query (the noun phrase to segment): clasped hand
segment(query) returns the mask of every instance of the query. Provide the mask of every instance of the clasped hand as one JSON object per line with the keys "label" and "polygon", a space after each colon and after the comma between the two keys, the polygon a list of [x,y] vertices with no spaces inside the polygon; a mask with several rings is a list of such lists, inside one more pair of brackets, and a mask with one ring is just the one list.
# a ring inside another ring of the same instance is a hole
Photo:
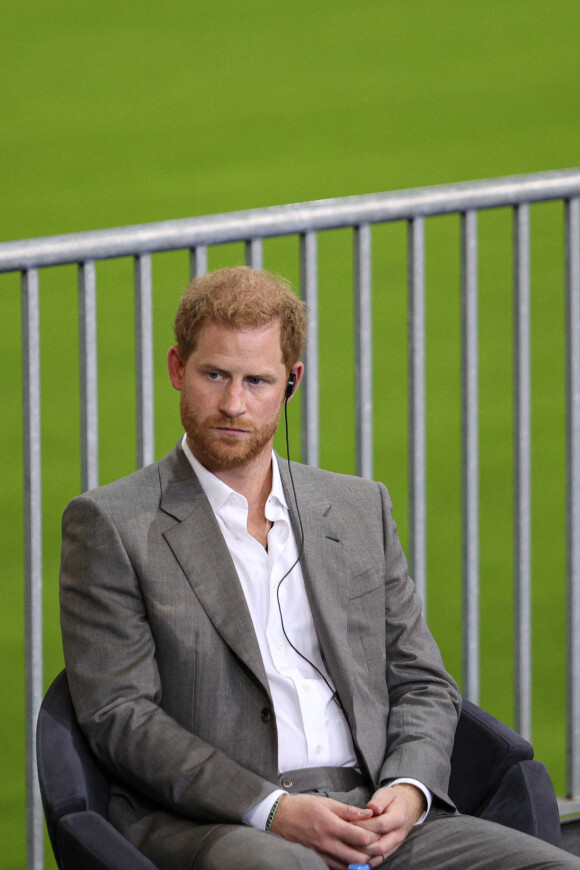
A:
{"label": "clasped hand", "polygon": [[290,841],[299,843],[314,850],[332,870],[344,870],[349,863],[369,863],[373,868],[377,867],[400,846],[424,810],[425,798],[420,790],[410,784],[400,784],[395,786],[381,788],[376,791],[364,809],[340,803],[332,799],[313,795],[285,795],[281,800],[270,831]]}

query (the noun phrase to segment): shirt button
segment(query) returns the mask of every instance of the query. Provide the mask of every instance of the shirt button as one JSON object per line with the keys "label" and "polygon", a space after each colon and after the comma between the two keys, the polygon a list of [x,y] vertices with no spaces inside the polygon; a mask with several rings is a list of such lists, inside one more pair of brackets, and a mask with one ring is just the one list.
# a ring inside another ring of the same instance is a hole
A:
{"label": "shirt button", "polygon": [[282,650],[285,648],[285,644],[283,641],[280,641],[276,642],[276,648],[280,650]]}
{"label": "shirt button", "polygon": [[309,692],[310,690],[310,686],[308,683],[304,683],[302,687],[304,692]]}
{"label": "shirt button", "polygon": [[318,744],[315,748],[315,752],[317,755],[321,754],[322,750],[322,747],[319,745]]}
{"label": "shirt button", "polygon": [[261,711],[261,718],[264,723],[268,723],[271,719],[272,716],[271,711],[268,707],[264,707]]}

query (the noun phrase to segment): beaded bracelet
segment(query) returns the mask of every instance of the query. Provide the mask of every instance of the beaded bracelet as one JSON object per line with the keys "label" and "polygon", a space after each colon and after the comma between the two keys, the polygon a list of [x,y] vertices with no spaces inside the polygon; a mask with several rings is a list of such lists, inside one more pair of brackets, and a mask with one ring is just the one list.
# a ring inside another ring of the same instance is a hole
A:
{"label": "beaded bracelet", "polygon": [[267,831],[269,831],[273,822],[276,812],[280,803],[281,799],[284,795],[280,795],[275,801],[270,811],[266,822],[265,829]]}

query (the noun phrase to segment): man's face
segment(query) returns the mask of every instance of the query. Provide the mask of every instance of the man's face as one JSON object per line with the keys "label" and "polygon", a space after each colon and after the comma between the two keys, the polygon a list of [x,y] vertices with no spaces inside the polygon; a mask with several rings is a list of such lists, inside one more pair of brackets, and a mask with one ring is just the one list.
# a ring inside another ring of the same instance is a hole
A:
{"label": "man's face", "polygon": [[176,347],[170,349],[168,359],[170,376],[173,386],[181,392],[181,417],[190,447],[198,460],[213,473],[247,466],[257,457],[271,450],[273,438],[279,421],[287,380],[286,369],[282,358],[279,321],[259,329],[232,329],[216,323],[207,323],[200,331],[196,348],[184,364]]}

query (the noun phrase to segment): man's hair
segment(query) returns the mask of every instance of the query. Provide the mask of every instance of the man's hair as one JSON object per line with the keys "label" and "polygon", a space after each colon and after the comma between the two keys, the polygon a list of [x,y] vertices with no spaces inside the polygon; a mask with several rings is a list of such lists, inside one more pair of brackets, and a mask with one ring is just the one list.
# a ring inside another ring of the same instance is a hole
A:
{"label": "man's hair", "polygon": [[224,268],[195,278],[183,293],[174,322],[174,332],[182,359],[186,361],[195,349],[200,331],[207,322],[222,324],[229,328],[262,328],[279,319],[281,327],[281,347],[284,363],[288,370],[300,359],[304,347],[306,331],[306,313],[304,303],[297,298],[287,280],[266,271],[241,266],[232,268]]}

